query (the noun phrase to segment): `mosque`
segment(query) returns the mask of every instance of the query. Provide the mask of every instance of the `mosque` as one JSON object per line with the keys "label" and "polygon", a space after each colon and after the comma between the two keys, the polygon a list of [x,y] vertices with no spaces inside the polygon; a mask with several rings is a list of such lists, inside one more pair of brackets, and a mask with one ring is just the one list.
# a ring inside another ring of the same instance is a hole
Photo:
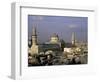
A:
{"label": "mosque", "polygon": [[57,36],[59,35],[55,33],[51,35],[49,41],[47,42],[42,43],[42,44],[38,42],[38,38],[37,29],[35,28],[32,29],[32,34],[30,39],[28,41],[28,66],[37,66],[52,65],[60,65],[65,64],[63,65],[68,64],[66,65],[71,64],[87,64],[87,56],[88,58],[87,53],[88,55],[87,43],[84,44],[84,42],[82,45],[80,41],[79,43],[76,41],[76,37],[74,32],[72,32],[71,42],[70,43],[66,42],[63,40],[61,40],[59,36]]}
{"label": "mosque", "polygon": [[41,53],[39,52],[44,52],[44,53],[49,51],[56,52],[54,51],[58,52],[62,52],[60,51],[65,52],[71,52],[72,47],[75,47],[76,42],[74,41],[76,41],[75,38],[75,33],[72,33],[72,39],[71,43],[66,43],[63,47],[62,43],[63,44],[60,39],[58,35],[59,34],[54,33],[53,36],[52,34],[49,41],[44,43],[45,44],[40,44],[38,43],[37,32],[36,28],[33,28],[32,33],[31,39],[28,41],[28,54],[32,55],[37,54]]}

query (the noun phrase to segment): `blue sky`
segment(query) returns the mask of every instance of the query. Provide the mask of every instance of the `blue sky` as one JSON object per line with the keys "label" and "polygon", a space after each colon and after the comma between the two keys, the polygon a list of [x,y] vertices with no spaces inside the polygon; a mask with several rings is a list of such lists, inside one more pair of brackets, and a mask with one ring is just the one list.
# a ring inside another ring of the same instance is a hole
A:
{"label": "blue sky", "polygon": [[88,18],[86,17],[76,17],[72,16],[74,17],[68,16],[45,16],[41,15],[43,16],[39,15],[28,15],[28,37],[31,37],[32,32],[32,28],[36,27],[38,36],[38,41],[41,43],[48,41],[49,41],[50,37],[53,33],[57,33],[60,39],[62,39],[66,42],[71,42],[71,38],[72,32],[75,32],[76,39],[78,42],[82,41],[86,42],[87,40],[88,24]]}

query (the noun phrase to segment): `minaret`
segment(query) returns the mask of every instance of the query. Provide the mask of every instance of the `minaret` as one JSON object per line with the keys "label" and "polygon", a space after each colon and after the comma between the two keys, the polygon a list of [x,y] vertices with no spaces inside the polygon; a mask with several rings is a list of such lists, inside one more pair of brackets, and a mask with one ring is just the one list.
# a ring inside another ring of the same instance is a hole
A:
{"label": "minaret", "polygon": [[32,34],[32,45],[29,51],[32,56],[34,56],[34,55],[39,53],[39,47],[37,43],[37,34],[36,27],[33,27]]}
{"label": "minaret", "polygon": [[76,33],[72,32],[72,45],[75,45],[75,34]]}
{"label": "minaret", "polygon": [[36,27],[33,27],[32,34],[32,45],[37,45],[37,36]]}

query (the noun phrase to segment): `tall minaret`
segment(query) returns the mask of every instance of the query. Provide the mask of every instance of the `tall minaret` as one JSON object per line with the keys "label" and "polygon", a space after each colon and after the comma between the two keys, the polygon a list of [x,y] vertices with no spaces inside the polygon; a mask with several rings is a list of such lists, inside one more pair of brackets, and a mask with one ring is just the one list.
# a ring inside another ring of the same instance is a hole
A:
{"label": "tall minaret", "polygon": [[75,45],[75,34],[76,33],[72,32],[72,45]]}
{"label": "tall minaret", "polygon": [[33,27],[32,34],[32,45],[37,45],[37,36],[36,27]]}

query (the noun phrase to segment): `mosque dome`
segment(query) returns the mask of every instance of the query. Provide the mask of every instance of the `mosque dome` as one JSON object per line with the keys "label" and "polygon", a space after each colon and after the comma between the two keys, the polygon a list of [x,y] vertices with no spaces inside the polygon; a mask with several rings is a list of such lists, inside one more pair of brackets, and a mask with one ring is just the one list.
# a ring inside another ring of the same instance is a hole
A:
{"label": "mosque dome", "polygon": [[51,36],[50,41],[52,43],[58,43],[59,41],[59,36],[55,33]]}

